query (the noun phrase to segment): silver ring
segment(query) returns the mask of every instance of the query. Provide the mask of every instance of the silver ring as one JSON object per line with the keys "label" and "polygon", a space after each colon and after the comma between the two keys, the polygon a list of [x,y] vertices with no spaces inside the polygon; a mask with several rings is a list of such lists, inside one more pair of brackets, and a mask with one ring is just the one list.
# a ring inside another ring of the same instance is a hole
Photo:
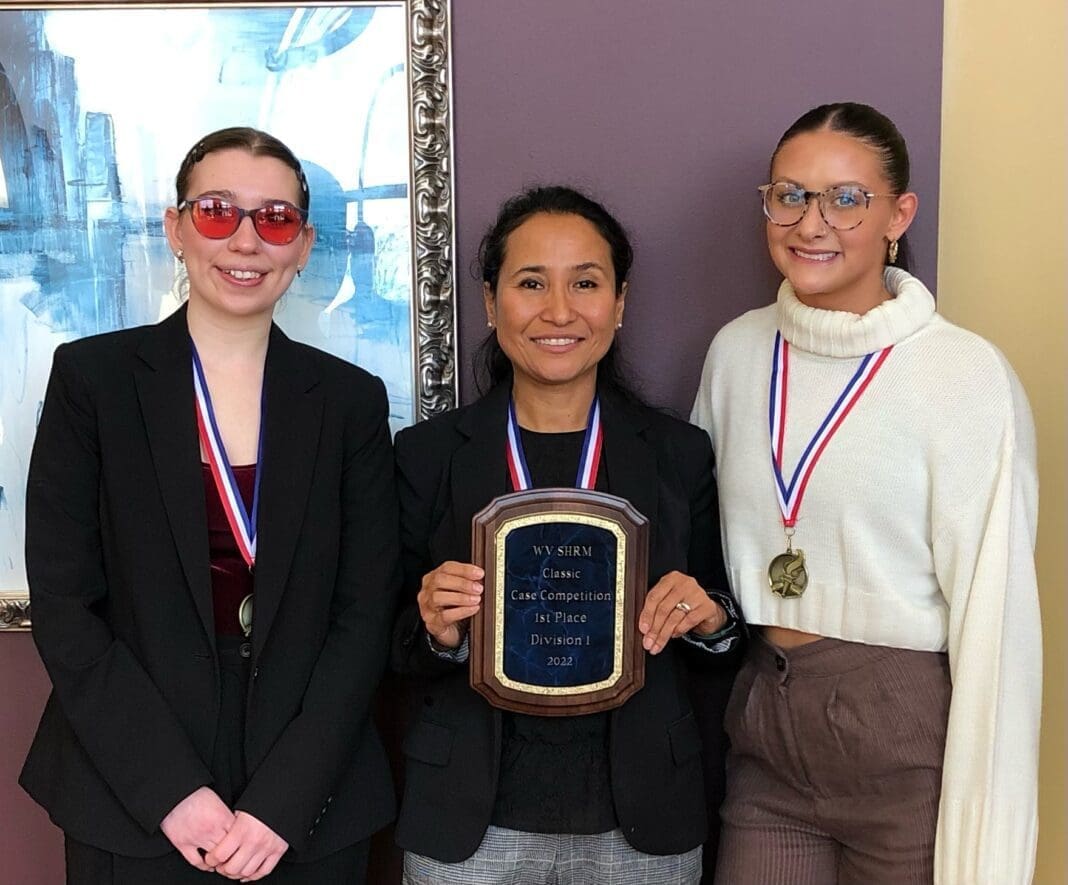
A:
{"label": "silver ring", "polygon": [[686,614],[690,613],[692,611],[692,607],[684,601],[680,601],[675,605],[675,609],[679,610]]}

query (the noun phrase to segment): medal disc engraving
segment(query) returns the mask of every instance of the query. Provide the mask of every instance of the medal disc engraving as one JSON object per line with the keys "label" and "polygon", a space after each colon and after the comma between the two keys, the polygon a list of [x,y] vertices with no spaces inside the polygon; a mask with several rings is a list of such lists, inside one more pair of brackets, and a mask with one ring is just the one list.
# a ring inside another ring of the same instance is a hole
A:
{"label": "medal disc engraving", "polygon": [[773,593],[785,599],[792,599],[801,597],[806,589],[808,581],[808,575],[805,565],[804,554],[802,550],[792,550],[774,557],[768,568],[768,573],[770,588]]}
{"label": "medal disc engraving", "polygon": [[252,594],[248,594],[241,602],[238,611],[238,617],[241,628],[246,638],[250,636],[252,628],[253,610],[253,598]]}

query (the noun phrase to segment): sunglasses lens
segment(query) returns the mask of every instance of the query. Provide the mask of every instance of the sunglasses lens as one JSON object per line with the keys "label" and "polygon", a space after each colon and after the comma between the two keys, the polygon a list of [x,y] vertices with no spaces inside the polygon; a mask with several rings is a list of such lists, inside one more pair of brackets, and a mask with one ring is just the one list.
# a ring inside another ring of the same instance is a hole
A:
{"label": "sunglasses lens", "polygon": [[223,200],[212,198],[205,198],[194,201],[190,207],[192,219],[196,230],[202,235],[211,239],[221,239],[231,236],[238,228],[241,218],[241,214],[237,207]]}
{"label": "sunglasses lens", "polygon": [[253,216],[255,227],[259,235],[265,242],[275,245],[284,245],[292,242],[299,234],[304,224],[303,216],[297,208],[287,203],[278,203],[265,206],[257,210]]}

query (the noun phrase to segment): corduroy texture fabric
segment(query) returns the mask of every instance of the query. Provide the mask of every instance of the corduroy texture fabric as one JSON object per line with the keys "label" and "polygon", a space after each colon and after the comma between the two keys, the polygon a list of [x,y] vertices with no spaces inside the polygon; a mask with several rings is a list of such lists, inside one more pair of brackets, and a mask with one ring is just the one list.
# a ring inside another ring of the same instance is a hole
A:
{"label": "corduroy texture fabric", "polygon": [[825,639],[787,651],[756,637],[735,685],[725,722],[733,746],[728,761],[728,794],[722,810],[723,823],[716,883],[723,885],[928,885],[933,881],[933,857],[950,689],[947,655],[940,653],[905,650]]}

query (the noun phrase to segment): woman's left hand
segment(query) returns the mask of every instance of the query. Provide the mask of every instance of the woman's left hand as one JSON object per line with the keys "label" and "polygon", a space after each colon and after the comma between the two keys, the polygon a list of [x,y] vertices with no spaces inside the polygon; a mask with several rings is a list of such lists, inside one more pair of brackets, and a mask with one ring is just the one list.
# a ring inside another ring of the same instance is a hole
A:
{"label": "woman's left hand", "polygon": [[238,811],[235,816],[234,823],[224,838],[205,856],[205,863],[222,876],[242,881],[253,881],[263,878],[273,871],[279,860],[288,848],[288,843],[255,817],[243,811]]}
{"label": "woman's left hand", "polygon": [[665,648],[669,640],[693,631],[706,635],[715,633],[726,625],[728,614],[693,578],[678,571],[672,571],[662,577],[648,593],[639,620],[639,628],[643,636],[643,646],[650,654],[657,654]]}

